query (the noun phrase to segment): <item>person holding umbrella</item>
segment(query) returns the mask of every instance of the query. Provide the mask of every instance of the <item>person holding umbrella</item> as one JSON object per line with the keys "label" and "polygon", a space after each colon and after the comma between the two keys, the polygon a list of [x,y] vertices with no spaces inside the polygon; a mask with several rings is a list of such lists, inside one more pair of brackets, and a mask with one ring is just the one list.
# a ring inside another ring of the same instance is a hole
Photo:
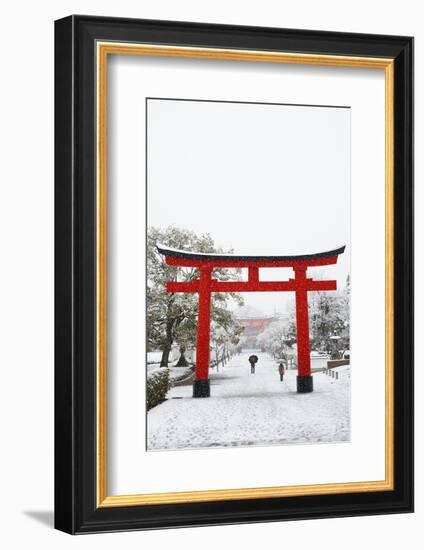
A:
{"label": "person holding umbrella", "polygon": [[258,361],[258,356],[256,355],[251,355],[249,358],[250,368],[250,372],[251,374],[255,374],[255,368],[256,364]]}
{"label": "person holding umbrella", "polygon": [[258,357],[255,355],[251,355],[249,358],[249,362],[251,366],[251,374],[254,374],[255,372],[255,366],[258,361]]}

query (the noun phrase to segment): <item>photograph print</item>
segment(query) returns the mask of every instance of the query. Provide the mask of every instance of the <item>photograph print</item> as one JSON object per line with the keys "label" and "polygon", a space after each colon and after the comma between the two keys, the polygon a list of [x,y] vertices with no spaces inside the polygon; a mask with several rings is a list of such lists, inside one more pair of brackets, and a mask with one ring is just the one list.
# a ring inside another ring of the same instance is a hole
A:
{"label": "photograph print", "polygon": [[350,442],[351,363],[350,352],[350,208],[351,110],[347,106],[278,104],[186,99],[150,98],[146,100],[147,204],[147,244],[146,379],[147,451]]}

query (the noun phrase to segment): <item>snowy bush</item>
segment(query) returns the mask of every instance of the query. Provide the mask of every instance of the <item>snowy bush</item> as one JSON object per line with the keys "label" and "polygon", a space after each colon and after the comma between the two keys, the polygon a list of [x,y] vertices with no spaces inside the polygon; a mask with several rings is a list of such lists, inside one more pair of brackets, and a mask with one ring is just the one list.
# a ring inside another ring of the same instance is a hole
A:
{"label": "snowy bush", "polygon": [[169,369],[165,368],[161,368],[160,370],[156,370],[148,375],[147,379],[146,392],[146,396],[147,410],[151,409],[160,403],[164,400],[169,389],[170,385]]}

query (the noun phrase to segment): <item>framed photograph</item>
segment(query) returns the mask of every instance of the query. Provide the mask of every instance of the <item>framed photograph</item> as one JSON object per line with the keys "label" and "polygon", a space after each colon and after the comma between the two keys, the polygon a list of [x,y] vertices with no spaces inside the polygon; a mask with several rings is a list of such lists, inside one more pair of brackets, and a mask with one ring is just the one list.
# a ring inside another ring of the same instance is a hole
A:
{"label": "framed photograph", "polygon": [[55,249],[56,307],[55,344],[55,527],[72,534],[110,531],[408,512],[413,510],[413,38],[404,37],[77,16],[55,21]]}

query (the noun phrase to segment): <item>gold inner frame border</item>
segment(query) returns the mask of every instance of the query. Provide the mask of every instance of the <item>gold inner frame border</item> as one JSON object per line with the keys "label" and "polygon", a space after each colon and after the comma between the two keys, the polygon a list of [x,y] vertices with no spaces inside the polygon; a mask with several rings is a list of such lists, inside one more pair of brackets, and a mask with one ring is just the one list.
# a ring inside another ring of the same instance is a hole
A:
{"label": "gold inner frame border", "polygon": [[[97,325],[96,348],[96,378],[97,382],[96,435],[97,507],[139,506],[153,504],[168,504],[316,495],[358,493],[394,490],[394,259],[394,60],[390,58],[381,58],[227,49],[96,41],[97,82],[96,97],[97,104],[96,119],[97,140],[96,157],[97,221],[96,225],[97,239],[96,270],[97,276],[96,315]],[[383,69],[385,74],[385,383],[385,480],[321,484],[225,489],[179,492],[135,494],[109,496],[107,489],[107,241],[107,65],[109,55],[128,55],[222,60],[358,68]]]}

